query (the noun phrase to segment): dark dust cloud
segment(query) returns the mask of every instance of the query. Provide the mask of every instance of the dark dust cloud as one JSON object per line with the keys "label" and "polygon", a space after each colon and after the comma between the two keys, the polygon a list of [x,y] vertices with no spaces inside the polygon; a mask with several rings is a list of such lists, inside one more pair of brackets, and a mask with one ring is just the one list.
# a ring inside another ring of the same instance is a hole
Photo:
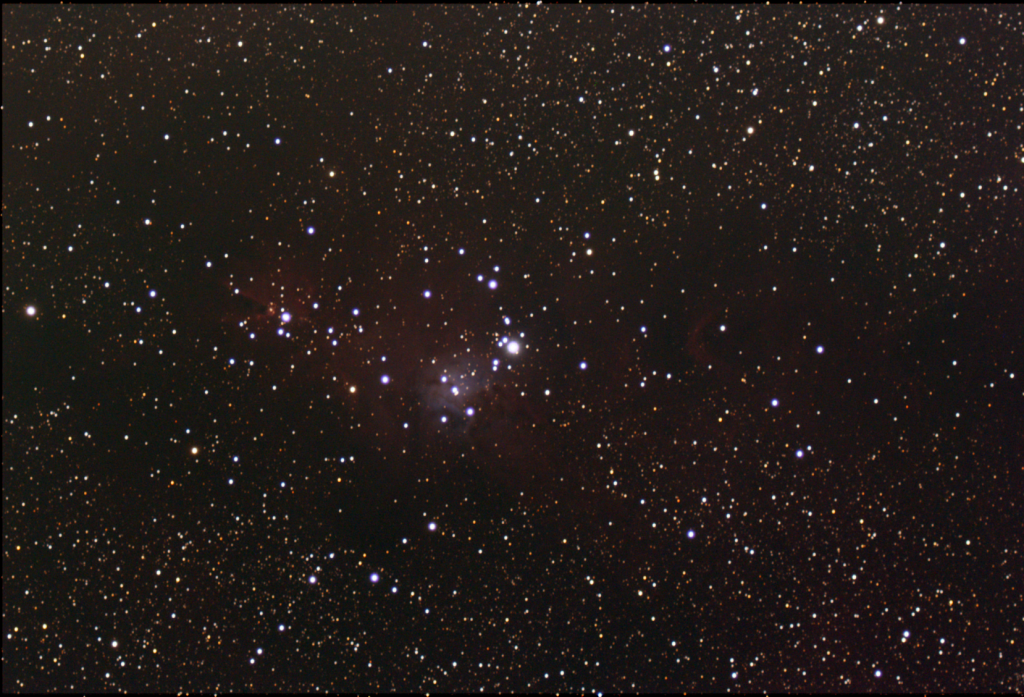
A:
{"label": "dark dust cloud", "polygon": [[1024,61],[1020,7],[979,8],[81,7],[3,7],[3,683],[4,691],[458,690],[463,691],[1019,691],[1024,683],[1022,496]]}

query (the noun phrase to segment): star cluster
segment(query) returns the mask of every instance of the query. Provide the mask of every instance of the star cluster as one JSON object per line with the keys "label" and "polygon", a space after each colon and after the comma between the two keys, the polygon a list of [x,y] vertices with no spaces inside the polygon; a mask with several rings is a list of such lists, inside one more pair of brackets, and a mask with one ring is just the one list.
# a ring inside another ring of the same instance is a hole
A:
{"label": "star cluster", "polygon": [[938,691],[1019,691],[1024,679],[1021,517],[1022,173],[1024,169],[1024,21],[1018,8],[787,8],[519,7],[3,7],[3,263],[4,691]]}

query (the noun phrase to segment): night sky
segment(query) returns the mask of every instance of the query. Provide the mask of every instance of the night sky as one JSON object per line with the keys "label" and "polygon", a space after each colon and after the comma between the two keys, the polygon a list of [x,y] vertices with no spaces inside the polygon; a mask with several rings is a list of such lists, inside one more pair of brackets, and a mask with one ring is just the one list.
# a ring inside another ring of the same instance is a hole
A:
{"label": "night sky", "polygon": [[148,7],[3,7],[3,690],[803,691],[1020,690],[1024,682],[1024,473],[1024,241],[1024,13],[1018,8]]}

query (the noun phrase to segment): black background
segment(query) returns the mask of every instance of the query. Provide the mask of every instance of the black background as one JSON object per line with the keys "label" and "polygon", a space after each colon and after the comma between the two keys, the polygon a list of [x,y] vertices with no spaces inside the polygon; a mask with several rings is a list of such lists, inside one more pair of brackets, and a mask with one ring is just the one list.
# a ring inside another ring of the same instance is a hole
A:
{"label": "black background", "polygon": [[488,8],[3,7],[3,296],[4,690],[649,690],[1019,690],[1021,677],[1021,324],[1022,20],[1015,8]]}

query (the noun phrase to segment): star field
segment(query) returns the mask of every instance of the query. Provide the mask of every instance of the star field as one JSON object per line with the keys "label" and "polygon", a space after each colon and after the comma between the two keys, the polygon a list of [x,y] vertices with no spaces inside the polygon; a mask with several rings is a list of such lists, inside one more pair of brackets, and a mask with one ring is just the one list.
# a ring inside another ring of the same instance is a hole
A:
{"label": "star field", "polygon": [[520,7],[3,7],[3,682],[5,691],[1018,691],[1024,686],[1022,252],[1024,145],[1024,22],[1019,8],[1007,7]]}

